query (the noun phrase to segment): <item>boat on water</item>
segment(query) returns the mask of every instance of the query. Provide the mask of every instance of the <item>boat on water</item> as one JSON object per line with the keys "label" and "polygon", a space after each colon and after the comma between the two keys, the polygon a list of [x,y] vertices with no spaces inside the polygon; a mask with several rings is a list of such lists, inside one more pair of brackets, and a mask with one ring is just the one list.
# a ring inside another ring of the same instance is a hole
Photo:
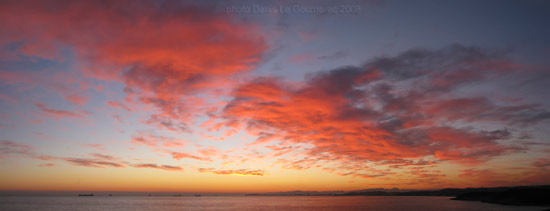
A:
{"label": "boat on water", "polygon": [[78,194],[78,196],[94,196],[94,194]]}
{"label": "boat on water", "polygon": [[196,194],[193,196],[197,197],[201,197],[201,194]]}

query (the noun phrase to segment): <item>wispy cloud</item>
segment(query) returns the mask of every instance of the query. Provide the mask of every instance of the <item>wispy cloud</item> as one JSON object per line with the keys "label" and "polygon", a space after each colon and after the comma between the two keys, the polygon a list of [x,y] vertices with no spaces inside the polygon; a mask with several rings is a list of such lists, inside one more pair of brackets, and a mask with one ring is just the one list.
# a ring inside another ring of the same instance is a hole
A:
{"label": "wispy cloud", "polygon": [[134,164],[133,167],[138,168],[149,168],[165,170],[170,171],[182,171],[183,169],[182,167],[176,166],[165,165],[149,164]]}
{"label": "wispy cloud", "polygon": [[84,158],[75,158],[67,157],[65,158],[60,158],[63,160],[75,165],[89,167],[103,168],[106,167],[114,167],[118,168],[125,167],[125,165],[121,163],[113,162],[109,161],[99,160]]}
{"label": "wispy cloud", "polygon": [[249,170],[245,169],[231,170],[218,170],[211,168],[198,168],[199,172],[204,173],[211,173],[223,175],[232,175],[251,176],[262,176],[264,175],[264,171],[262,170]]}
{"label": "wispy cloud", "polygon": [[37,107],[42,111],[45,112],[45,115],[48,116],[52,117],[56,119],[67,117],[76,118],[85,118],[85,116],[89,114],[89,112],[81,111],[76,112],[64,110],[53,109],[48,107],[43,103],[37,103],[36,106]]}
{"label": "wispy cloud", "polygon": [[189,158],[190,159],[198,160],[203,161],[212,161],[212,159],[208,158],[201,157],[192,155],[186,153],[178,152],[171,152],[172,158],[173,158],[177,160]]}

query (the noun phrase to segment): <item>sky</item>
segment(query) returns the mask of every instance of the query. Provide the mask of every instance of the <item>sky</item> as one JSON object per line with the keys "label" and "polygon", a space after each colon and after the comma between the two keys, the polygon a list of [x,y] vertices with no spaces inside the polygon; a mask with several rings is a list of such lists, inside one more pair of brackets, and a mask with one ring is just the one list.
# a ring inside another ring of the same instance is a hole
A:
{"label": "sky", "polygon": [[422,189],[538,185],[550,183],[550,29],[550,2],[541,0],[422,1],[363,0],[277,1],[8,1],[0,1],[0,184],[0,190],[91,191],[268,192],[300,190],[320,191],[380,188]]}

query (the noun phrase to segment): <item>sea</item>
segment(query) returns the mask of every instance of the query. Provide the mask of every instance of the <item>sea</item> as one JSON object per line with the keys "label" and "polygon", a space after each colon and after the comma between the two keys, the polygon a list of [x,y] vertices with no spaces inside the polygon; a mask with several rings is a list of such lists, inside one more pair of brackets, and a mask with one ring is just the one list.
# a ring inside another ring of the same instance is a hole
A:
{"label": "sea", "polygon": [[467,210],[471,211],[480,210],[544,210],[550,207],[522,206],[514,206],[493,204],[471,201],[460,201],[452,200],[448,197],[404,196],[204,196],[200,197],[186,196],[179,197],[175,196],[93,196],[89,197],[69,196],[0,196],[0,210],[13,211],[100,211],[123,210],[133,211],[144,210],[164,211],[181,210],[249,210],[286,211],[299,210],[303,211],[338,210],[372,210],[407,211],[424,210],[428,211],[435,210]]}

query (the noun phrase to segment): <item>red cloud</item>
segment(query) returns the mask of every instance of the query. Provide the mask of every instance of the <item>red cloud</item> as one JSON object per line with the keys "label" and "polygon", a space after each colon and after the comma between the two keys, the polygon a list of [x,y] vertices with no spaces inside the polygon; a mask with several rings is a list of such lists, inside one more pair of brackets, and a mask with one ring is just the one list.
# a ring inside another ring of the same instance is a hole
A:
{"label": "red cloud", "polygon": [[[346,169],[349,164],[370,162],[381,163],[390,160],[404,160],[403,164],[414,163],[426,158],[434,159],[425,162],[434,165],[445,160],[471,165],[479,164],[496,156],[521,150],[520,148],[498,143],[513,137],[510,131],[503,129],[484,130],[468,125],[490,121],[498,126],[534,124],[550,117],[548,112],[536,105],[499,106],[490,102],[490,96],[472,100],[454,96],[453,89],[474,81],[479,81],[512,71],[519,66],[478,49],[459,46],[452,46],[441,50],[431,51],[408,51],[394,58],[378,58],[361,67],[351,66],[309,76],[304,84],[296,86],[277,78],[258,78],[239,87],[233,91],[233,99],[224,109],[222,115],[226,120],[226,126],[239,129],[244,128],[258,137],[256,144],[280,140],[282,144],[305,144],[313,147],[304,150],[301,157],[293,157],[293,161],[281,160],[287,168],[306,169],[319,164],[333,163],[338,169]],[[364,164],[350,170],[349,175],[363,174]],[[422,177],[441,177],[440,174],[417,174]],[[413,86],[399,85],[402,81],[414,81]],[[444,85],[432,82],[440,79],[447,81]],[[457,76],[462,70],[472,74]],[[434,73],[425,72],[425,69],[434,69]]]}
{"label": "red cloud", "polygon": [[225,175],[233,175],[252,176],[262,176],[264,175],[264,171],[262,170],[249,170],[245,169],[231,170],[216,170],[212,168],[198,168],[199,172],[204,173],[211,173]]}
{"label": "red cloud", "polygon": [[[232,121],[239,119],[247,120],[249,129],[257,129],[272,134],[276,134],[284,140],[314,144],[318,147],[315,151],[347,155],[352,159],[360,158],[373,160],[392,159],[407,157],[416,157],[424,155],[423,150],[413,150],[408,146],[401,146],[394,140],[388,137],[392,135],[370,123],[352,118],[347,119],[339,117],[341,111],[346,108],[346,99],[342,96],[332,95],[316,88],[322,87],[308,87],[301,90],[288,90],[278,81],[271,79],[263,79],[246,85],[235,91],[235,100],[228,105],[225,110],[226,117]],[[346,144],[336,144],[340,142]]]}
{"label": "red cloud", "polygon": [[[259,61],[266,46],[262,36],[256,33],[256,27],[245,22],[234,21],[233,17],[198,6],[174,1],[157,2],[153,1],[123,1],[101,2],[91,0],[64,2],[51,8],[51,2],[35,1],[23,1],[3,2],[0,8],[0,26],[3,30],[0,46],[19,43],[17,52],[27,56],[60,60],[64,59],[60,52],[62,46],[70,46],[87,75],[107,79],[115,79],[125,83],[127,92],[135,93],[136,100],[156,106],[159,110],[159,115],[151,119],[150,123],[174,130],[186,130],[180,123],[173,123],[169,121],[188,121],[197,103],[183,103],[199,90],[222,86],[225,84],[213,82],[224,78],[230,75],[250,70]],[[66,98],[78,104],[83,104],[85,99],[74,96]],[[55,112],[61,115],[77,117],[76,114],[68,112]]]}

